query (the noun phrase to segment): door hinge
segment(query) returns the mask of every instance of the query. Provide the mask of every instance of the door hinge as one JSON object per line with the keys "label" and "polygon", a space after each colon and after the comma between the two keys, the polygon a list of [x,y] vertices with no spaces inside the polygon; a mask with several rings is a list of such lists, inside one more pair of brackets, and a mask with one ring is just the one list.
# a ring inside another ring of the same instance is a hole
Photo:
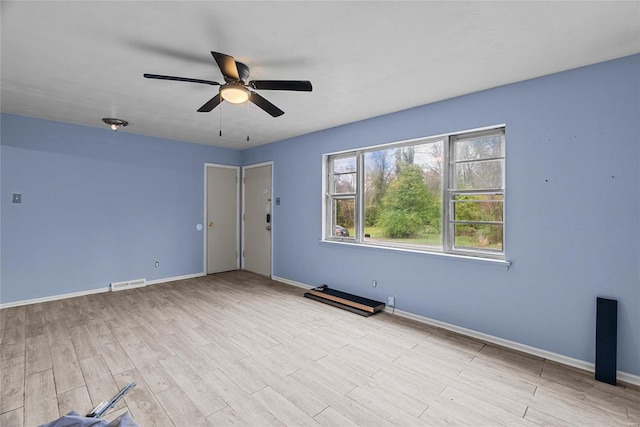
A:
{"label": "door hinge", "polygon": [[245,256],[245,252],[243,249],[242,253],[243,259]]}
{"label": "door hinge", "polygon": [[246,219],[246,214],[243,214],[243,221],[247,220]]}

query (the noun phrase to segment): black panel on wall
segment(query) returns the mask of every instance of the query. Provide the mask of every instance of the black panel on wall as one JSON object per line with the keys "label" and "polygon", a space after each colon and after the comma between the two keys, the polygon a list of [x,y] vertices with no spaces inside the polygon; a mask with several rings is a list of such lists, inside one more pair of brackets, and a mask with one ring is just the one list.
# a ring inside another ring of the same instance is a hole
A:
{"label": "black panel on wall", "polygon": [[617,300],[598,297],[597,302],[596,333],[595,379],[609,384],[616,385],[617,357]]}

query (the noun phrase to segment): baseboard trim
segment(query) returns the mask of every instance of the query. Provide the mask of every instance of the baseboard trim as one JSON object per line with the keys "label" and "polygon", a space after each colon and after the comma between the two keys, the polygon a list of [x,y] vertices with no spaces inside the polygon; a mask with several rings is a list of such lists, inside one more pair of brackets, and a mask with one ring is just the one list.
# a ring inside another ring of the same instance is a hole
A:
{"label": "baseboard trim", "polygon": [[169,277],[171,278],[165,278],[148,281],[146,282],[147,286],[150,285],[158,284],[176,281],[181,280],[185,280],[204,276],[207,275],[203,272],[199,273],[197,273],[179,276]]}
{"label": "baseboard trim", "polygon": [[617,371],[617,378],[618,382],[620,382],[624,383],[638,387],[640,387],[640,376],[635,375],[628,373],[620,371]]}
{"label": "baseboard trim", "polygon": [[[595,372],[595,366],[593,363],[573,358],[516,342],[444,322],[401,310],[385,308],[384,311],[388,313],[447,330],[466,336],[539,357],[561,364],[591,372]],[[621,371],[617,371],[617,381],[640,387],[640,376]],[[306,284],[275,276],[271,279],[287,284],[305,289],[314,288]]]}
{"label": "baseboard trim", "polygon": [[[84,291],[62,294],[46,297],[36,298],[0,304],[0,309],[8,308],[39,303],[52,301],[89,295],[106,292],[110,292],[111,288],[108,286]],[[178,276],[147,281],[146,286],[151,285],[175,281],[180,280],[184,280],[199,277],[207,275],[203,272],[193,274]]]}
{"label": "baseboard trim", "polygon": [[110,292],[110,286],[89,290],[69,293],[56,295],[53,296],[36,298],[0,304],[0,309],[2,309],[20,306],[46,302],[70,298],[106,292]]}
{"label": "baseboard trim", "polygon": [[287,284],[293,286],[308,290],[308,289],[312,289],[314,287],[303,283],[284,278],[276,276],[272,276],[271,278],[272,280]]}

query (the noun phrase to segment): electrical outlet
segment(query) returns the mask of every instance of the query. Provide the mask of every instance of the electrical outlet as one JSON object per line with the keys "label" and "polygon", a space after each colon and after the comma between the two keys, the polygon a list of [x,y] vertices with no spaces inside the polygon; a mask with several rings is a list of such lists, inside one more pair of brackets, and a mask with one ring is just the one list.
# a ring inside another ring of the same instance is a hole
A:
{"label": "electrical outlet", "polygon": [[387,306],[391,307],[395,307],[395,297],[393,296],[388,296],[387,299]]}
{"label": "electrical outlet", "polygon": [[377,287],[377,282],[376,280],[372,280],[372,287]]}

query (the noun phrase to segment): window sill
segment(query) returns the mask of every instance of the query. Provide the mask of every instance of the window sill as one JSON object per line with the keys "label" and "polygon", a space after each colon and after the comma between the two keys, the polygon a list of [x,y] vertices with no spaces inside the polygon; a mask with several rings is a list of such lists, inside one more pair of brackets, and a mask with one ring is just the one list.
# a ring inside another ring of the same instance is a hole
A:
{"label": "window sill", "polygon": [[493,267],[504,270],[508,270],[512,262],[505,260],[479,257],[464,255],[429,251],[417,250],[406,248],[383,246],[364,244],[347,241],[321,240],[319,242],[320,245],[351,247],[368,250],[392,251],[423,255],[429,257],[440,257],[447,260],[456,261],[467,262],[490,267]]}

